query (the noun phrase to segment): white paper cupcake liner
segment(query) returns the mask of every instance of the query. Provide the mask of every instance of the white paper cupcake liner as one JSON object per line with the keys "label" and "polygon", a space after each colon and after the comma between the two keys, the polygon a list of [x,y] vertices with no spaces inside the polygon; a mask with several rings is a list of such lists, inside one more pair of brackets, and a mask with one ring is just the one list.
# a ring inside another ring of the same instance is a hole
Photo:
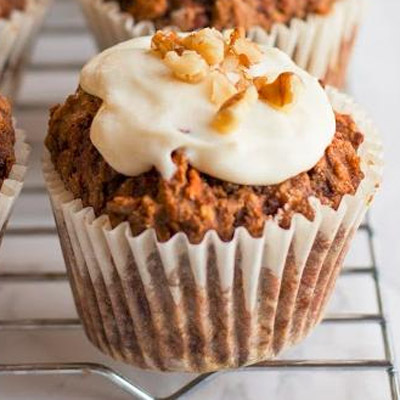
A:
{"label": "white paper cupcake liner", "polygon": [[27,165],[30,152],[30,146],[25,141],[25,133],[20,130],[16,129],[16,140],[14,148],[15,150],[16,161],[10,172],[9,177],[3,181],[0,190],[0,243],[4,235],[7,224],[16,200],[20,194],[27,169]]}
{"label": "white paper cupcake liner", "polygon": [[153,229],[147,230],[137,237],[133,237],[128,224],[122,223],[113,229],[107,216],[96,217],[92,208],[82,208],[82,202],[65,189],[47,154],[44,160],[44,173],[51,200],[77,308],[89,338],[99,349],[117,359],[143,368],[179,371],[208,371],[246,365],[276,356],[282,349],[302,339],[319,320],[340,269],[351,239],[360,224],[380,182],[382,165],[380,140],[373,126],[352,100],[332,89],[327,89],[335,110],[352,114],[359,128],[366,136],[360,151],[365,177],[354,196],[344,196],[338,211],[323,205],[316,199],[311,200],[315,210],[315,218],[312,222],[299,214],[294,216],[289,230],[281,229],[277,220],[267,221],[262,238],[252,238],[244,228],[238,228],[232,240],[224,243],[213,230],[207,233],[201,244],[191,244],[182,232],[164,243],[159,243]]}
{"label": "white paper cupcake liner", "polygon": [[[344,85],[346,70],[365,5],[365,0],[338,0],[329,14],[324,16],[313,14],[309,15],[305,20],[293,18],[288,25],[275,23],[269,31],[259,27],[255,27],[249,30],[248,35],[255,41],[261,44],[277,47],[285,52],[301,67],[329,84],[339,87]],[[99,49],[103,50],[122,41],[141,36],[151,35],[157,30],[151,21],[142,21],[137,24],[131,15],[120,11],[118,3],[101,0],[79,0],[89,25],[94,35]]]}
{"label": "white paper cupcake liner", "polygon": [[19,73],[25,61],[30,53],[32,43],[34,42],[51,0],[27,0],[26,8],[22,11],[17,10],[13,11],[9,18],[0,19],[0,90],[2,94],[12,98],[18,85]]}

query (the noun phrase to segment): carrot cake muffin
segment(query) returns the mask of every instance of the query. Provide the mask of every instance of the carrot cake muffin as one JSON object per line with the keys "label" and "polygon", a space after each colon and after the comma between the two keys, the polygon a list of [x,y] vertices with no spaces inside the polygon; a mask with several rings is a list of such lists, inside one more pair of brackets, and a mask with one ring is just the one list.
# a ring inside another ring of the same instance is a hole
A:
{"label": "carrot cake muffin", "polygon": [[379,142],[369,126],[359,121],[359,115],[348,108],[349,100],[331,89],[327,93],[317,80],[294,64],[287,55],[277,49],[260,46],[247,39],[237,30],[224,36],[216,30],[207,28],[186,36],[160,32],[151,37],[131,40],[107,50],[88,63],[82,70],[79,89],[62,104],[52,108],[46,142],[47,152],[44,169],[77,306],[90,340],[103,351],[118,359],[141,367],[163,370],[206,371],[240,366],[267,359],[304,337],[320,319],[351,239],[379,183]]}

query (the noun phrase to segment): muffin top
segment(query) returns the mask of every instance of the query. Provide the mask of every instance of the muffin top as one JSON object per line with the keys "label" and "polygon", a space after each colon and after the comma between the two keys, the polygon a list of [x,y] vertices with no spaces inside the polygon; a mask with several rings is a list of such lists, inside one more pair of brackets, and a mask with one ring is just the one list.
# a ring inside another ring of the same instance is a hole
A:
{"label": "muffin top", "polygon": [[230,240],[236,227],[245,226],[254,237],[261,236],[266,219],[276,218],[282,227],[289,228],[293,214],[300,213],[312,221],[314,212],[309,200],[314,196],[324,204],[336,209],[344,195],[355,193],[363,177],[357,152],[363,138],[350,116],[335,114],[324,91],[317,81],[292,63],[288,57],[277,50],[262,48],[247,40],[236,30],[225,38],[217,31],[207,29],[184,37],[159,32],[152,38],[150,51],[150,38],[135,39],[105,51],[86,65],[81,74],[80,87],[64,104],[53,108],[46,143],[55,167],[68,189],[87,206],[93,206],[96,215],[108,214],[113,226],[125,221],[129,222],[134,236],[149,228],[154,228],[160,240],[164,242],[178,232],[185,232],[192,243],[200,242],[208,230],[215,229],[223,240]]}
{"label": "muffin top", "polygon": [[5,97],[0,96],[0,187],[5,179],[7,179],[13,166],[15,163],[15,153],[14,149],[15,139],[15,133],[13,125],[11,105]]}
{"label": "muffin top", "polygon": [[[103,104],[91,127],[91,140],[108,163],[117,171],[128,176],[135,176],[150,170],[154,165],[166,181],[173,177],[176,167],[171,157],[175,150],[183,149],[192,166],[209,175],[236,184],[266,185],[278,183],[314,166],[332,140],[335,130],[334,114],[327,96],[317,80],[295,65],[285,53],[273,48],[261,48],[243,37],[236,30],[225,38],[218,31],[208,28],[185,37],[160,32],[153,37],[135,39],[116,46],[96,57],[82,69],[80,83],[83,90],[103,100]],[[299,154],[301,148],[307,150]]]}
{"label": "muffin top", "polygon": [[24,9],[26,4],[26,0],[0,0],[0,18],[8,18],[13,10],[22,10]]}
{"label": "muffin top", "polygon": [[228,0],[118,0],[122,10],[128,12],[137,20],[152,20],[159,29],[168,26],[174,26],[183,31],[190,31],[209,26],[219,29],[226,29],[240,27],[247,29],[258,25],[268,30],[273,23],[287,23],[293,18],[305,18],[309,13],[327,14],[336,0]]}

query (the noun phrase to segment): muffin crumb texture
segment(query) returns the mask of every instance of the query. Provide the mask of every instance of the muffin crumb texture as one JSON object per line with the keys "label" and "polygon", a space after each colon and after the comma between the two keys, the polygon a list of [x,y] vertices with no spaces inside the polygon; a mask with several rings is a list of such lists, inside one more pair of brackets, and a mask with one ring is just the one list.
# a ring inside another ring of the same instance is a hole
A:
{"label": "muffin crumb texture", "polygon": [[235,27],[241,27],[247,29],[254,26],[260,26],[265,29],[269,29],[274,23],[287,23],[293,18],[305,18],[309,13],[327,14],[336,0],[209,0],[118,0],[122,10],[129,13],[137,20],[152,20],[158,29],[168,26],[174,26],[184,31],[194,30],[208,26],[212,26],[218,29],[227,29]]}
{"label": "muffin crumb texture", "polygon": [[12,116],[12,112],[11,105],[5,97],[0,96],[0,188],[6,178],[7,179],[13,166],[15,163],[15,153],[14,149],[15,139],[15,133],[13,125]]}
{"label": "muffin crumb texture", "polygon": [[228,183],[201,173],[190,165],[183,151],[177,151],[172,156],[177,169],[172,179],[165,181],[155,169],[135,177],[128,177],[118,173],[107,164],[91,142],[90,129],[92,121],[101,105],[101,100],[79,89],[65,103],[52,108],[46,145],[50,152],[53,164],[67,188],[77,198],[81,198],[84,206],[92,206],[97,216],[108,214],[113,226],[125,221],[129,222],[133,235],[138,235],[148,228],[154,228],[160,241],[166,241],[179,232],[184,232],[192,243],[199,243],[209,230],[215,230],[223,240],[230,241],[237,226],[245,227],[253,237],[261,237],[266,220],[278,217],[282,228],[289,228],[294,213],[301,213],[311,221],[315,215],[309,200],[312,195],[326,205],[337,210],[344,195],[355,193],[363,177],[357,151],[364,138],[350,116],[336,113],[337,128],[333,141],[315,167],[280,184],[268,186],[247,186]]}
{"label": "muffin crumb texture", "polygon": [[0,18],[8,18],[11,14],[13,10],[22,10],[25,8],[26,4],[26,0],[0,0]]}

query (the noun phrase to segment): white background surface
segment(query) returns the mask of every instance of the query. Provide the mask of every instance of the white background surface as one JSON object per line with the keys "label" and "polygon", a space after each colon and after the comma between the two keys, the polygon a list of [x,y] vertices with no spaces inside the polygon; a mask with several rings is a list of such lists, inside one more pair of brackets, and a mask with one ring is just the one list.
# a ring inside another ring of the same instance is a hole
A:
{"label": "white background surface", "polygon": [[[400,353],[400,275],[398,269],[400,262],[400,103],[400,0],[395,0],[372,1],[361,33],[352,68],[349,89],[359,102],[365,106],[383,134],[386,152],[385,184],[373,208],[373,219],[379,247],[379,261],[396,344]],[[324,399],[389,399],[387,382],[384,373],[283,373],[267,372],[224,375],[189,399],[265,399],[292,400],[313,398]],[[79,329],[66,332],[0,332],[0,363],[71,361],[94,361],[105,360],[88,343]],[[99,378],[0,377],[0,399],[129,399],[122,392]],[[284,356],[298,358],[383,358],[378,326],[339,326],[322,325],[306,342]],[[67,283],[37,284],[2,283],[0,287],[0,319],[18,318],[75,317],[75,312]],[[58,0],[46,25],[72,25],[76,27],[74,35],[42,35],[34,51],[33,62],[36,66],[43,61],[54,63],[83,63],[95,50],[90,36],[82,30],[84,23],[73,0]],[[62,271],[64,267],[56,237],[46,236],[24,239],[8,236],[0,252],[0,263],[3,271],[50,270]],[[26,73],[18,103],[41,102],[49,105],[62,100],[75,89],[78,80],[77,71],[41,71]],[[376,312],[371,281],[365,278],[341,278],[330,311],[355,312]],[[27,187],[37,186],[41,181],[39,170],[39,155],[48,115],[43,111],[21,111],[16,112],[20,126],[27,130],[34,147],[33,161]],[[53,225],[47,199],[41,194],[25,194],[19,201],[12,222],[12,226]],[[121,367],[127,375],[133,377],[155,394],[164,395],[190,377],[174,374],[148,374]],[[357,239],[349,263],[367,264],[367,248],[361,237]]]}
{"label": "white background surface", "polygon": [[350,78],[350,90],[354,96],[366,109],[382,133],[385,150],[385,174],[383,187],[374,205],[372,214],[377,236],[378,253],[389,311],[390,317],[393,323],[392,329],[398,354],[400,355],[400,255],[400,153],[400,79],[396,78],[400,71],[400,2],[396,0],[381,0],[379,1],[370,1],[370,5],[355,53]]}

